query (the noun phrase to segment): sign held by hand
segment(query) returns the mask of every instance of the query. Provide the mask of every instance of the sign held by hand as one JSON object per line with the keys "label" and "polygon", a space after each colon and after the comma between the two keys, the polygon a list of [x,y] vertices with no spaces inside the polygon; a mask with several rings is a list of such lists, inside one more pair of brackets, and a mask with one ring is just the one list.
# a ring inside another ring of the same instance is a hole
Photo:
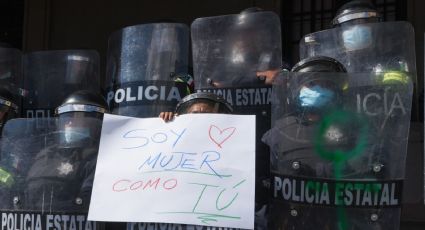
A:
{"label": "sign held by hand", "polygon": [[176,117],[174,121],[166,123],[158,118],[133,118],[106,114],[104,118],[98,158],[88,219],[98,221],[145,222],[174,223],[248,229],[254,229],[255,169],[255,116],[214,114],[189,114]]}

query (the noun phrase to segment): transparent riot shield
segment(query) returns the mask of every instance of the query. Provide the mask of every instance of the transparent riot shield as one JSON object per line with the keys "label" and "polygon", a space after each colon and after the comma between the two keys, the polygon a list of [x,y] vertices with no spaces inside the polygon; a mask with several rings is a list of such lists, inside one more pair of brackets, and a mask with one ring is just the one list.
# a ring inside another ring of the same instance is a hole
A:
{"label": "transparent riot shield", "polygon": [[269,179],[269,148],[261,142],[261,137],[270,127],[270,117],[271,83],[277,72],[281,69],[282,61],[280,20],[278,16],[271,12],[256,12],[202,18],[196,19],[191,26],[194,74],[195,78],[195,87],[197,91],[203,91],[215,93],[222,96],[231,104],[235,114],[255,114],[257,139],[256,146],[256,168],[257,174],[256,199],[256,229],[266,229],[266,222],[265,218]]}
{"label": "transparent riot shield", "polygon": [[99,57],[97,51],[91,50],[59,50],[55,51],[41,51],[29,53],[24,56],[24,87],[29,91],[29,95],[24,101],[24,106],[23,117],[34,118],[53,117],[54,111],[63,101],[67,96],[73,92],[84,89],[96,92],[100,92]]}
{"label": "transparent riot shield", "polygon": [[1,141],[0,182],[0,193],[3,198],[0,207],[3,229],[97,229],[97,224],[87,220],[87,216],[96,162],[102,121],[98,119],[88,118],[79,118],[78,123],[88,128],[89,132],[83,132],[81,128],[70,129],[69,120],[56,118],[44,118],[34,119],[23,118],[10,120],[3,129],[3,137]]}
{"label": "transparent riot shield", "polygon": [[404,84],[386,81],[386,74],[294,73],[283,73],[274,83],[273,94],[272,128],[262,138],[271,148],[272,197],[270,211],[270,229],[314,229],[319,226],[324,229],[348,230],[355,229],[398,229],[400,220],[401,194],[404,179],[413,87],[411,77],[406,73]]}
{"label": "transparent riot shield", "polygon": [[145,24],[127,27],[115,32],[110,36],[109,40],[107,60],[107,92],[106,97],[112,114],[139,117],[157,117],[160,112],[170,111],[174,111],[176,105],[183,97],[189,93],[186,83],[176,78],[177,74],[188,74],[188,65],[189,31],[186,25],[173,23],[158,23],[154,24]]}
{"label": "transparent riot shield", "polygon": [[300,59],[315,56],[327,56],[335,59],[344,64],[348,72],[373,72],[402,71],[411,73],[413,81],[416,82],[416,75],[412,75],[416,72],[415,46],[414,31],[412,25],[407,22],[400,21],[396,22],[389,22],[369,23],[338,27],[309,34],[303,37],[300,42]]}
{"label": "transparent riot shield", "polygon": [[[194,74],[196,77],[196,89],[215,88],[238,87],[249,87],[261,85],[264,81],[268,71],[280,69],[282,64],[281,58],[281,42],[280,21],[277,15],[271,12],[256,12],[203,18],[199,18],[194,21],[191,26],[191,30],[193,47],[193,54]],[[236,107],[239,104],[233,103]]]}

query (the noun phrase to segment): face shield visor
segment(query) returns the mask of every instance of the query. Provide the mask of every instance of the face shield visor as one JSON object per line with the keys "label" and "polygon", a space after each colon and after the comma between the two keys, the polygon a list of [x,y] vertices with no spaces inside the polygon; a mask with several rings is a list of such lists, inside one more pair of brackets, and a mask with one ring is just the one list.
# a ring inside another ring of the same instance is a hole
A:
{"label": "face shield visor", "polygon": [[60,147],[65,148],[77,148],[82,147],[89,146],[94,143],[100,138],[100,133],[103,115],[105,109],[97,106],[89,105],[70,104],[66,104],[62,106],[57,108],[56,112],[59,118],[59,128],[60,126],[59,135],[59,141]]}

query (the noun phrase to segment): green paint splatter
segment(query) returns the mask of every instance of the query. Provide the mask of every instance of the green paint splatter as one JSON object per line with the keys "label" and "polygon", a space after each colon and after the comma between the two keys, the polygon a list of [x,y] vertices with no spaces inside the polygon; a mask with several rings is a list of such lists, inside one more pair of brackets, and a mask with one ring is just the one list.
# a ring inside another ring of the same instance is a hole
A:
{"label": "green paint splatter", "polygon": [[[342,178],[342,173],[345,162],[354,157],[363,153],[367,144],[367,138],[368,126],[366,120],[361,118],[358,114],[342,110],[334,110],[322,119],[318,127],[318,131],[315,136],[314,143],[315,152],[322,158],[333,162],[334,168],[334,177],[337,181]],[[355,146],[349,150],[342,150],[338,149],[334,150],[330,150],[326,149],[326,142],[324,138],[329,130],[334,125],[340,125],[343,127],[354,127],[359,128],[359,135]],[[347,217],[344,209],[341,203],[337,202],[337,218],[338,216],[337,225],[338,229],[342,230],[346,230],[348,227]]]}
{"label": "green paint splatter", "polygon": [[[331,161],[335,163],[341,163],[347,161],[347,160],[364,152],[367,142],[367,135],[368,129],[367,122],[363,119],[357,114],[346,111],[340,110],[335,110],[328,115],[323,118],[318,126],[318,131],[314,138],[314,146],[317,154],[321,157],[327,160]],[[350,123],[352,127],[359,127],[359,133],[357,141],[355,147],[350,150],[326,150],[326,142],[324,139],[329,129],[334,125],[349,125]]]}

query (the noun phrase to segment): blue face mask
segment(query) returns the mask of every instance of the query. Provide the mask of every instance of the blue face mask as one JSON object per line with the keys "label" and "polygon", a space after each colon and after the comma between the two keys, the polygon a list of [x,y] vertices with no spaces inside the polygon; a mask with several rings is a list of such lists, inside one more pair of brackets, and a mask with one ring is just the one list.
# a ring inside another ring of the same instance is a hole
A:
{"label": "blue face mask", "polygon": [[310,88],[307,87],[303,87],[300,91],[299,99],[302,107],[309,107],[320,108],[324,106],[328,105],[333,98],[335,93],[327,89],[323,88],[317,85]]}
{"label": "blue face mask", "polygon": [[348,51],[351,51],[363,49],[368,47],[372,45],[372,33],[370,28],[366,26],[362,25],[358,25],[354,26],[349,28],[351,29],[345,30],[342,34],[342,35],[344,46]]}
{"label": "blue face mask", "polygon": [[80,142],[90,137],[90,132],[89,128],[71,127],[66,127],[65,130],[64,135],[64,139],[65,143],[69,144],[76,143]]}

